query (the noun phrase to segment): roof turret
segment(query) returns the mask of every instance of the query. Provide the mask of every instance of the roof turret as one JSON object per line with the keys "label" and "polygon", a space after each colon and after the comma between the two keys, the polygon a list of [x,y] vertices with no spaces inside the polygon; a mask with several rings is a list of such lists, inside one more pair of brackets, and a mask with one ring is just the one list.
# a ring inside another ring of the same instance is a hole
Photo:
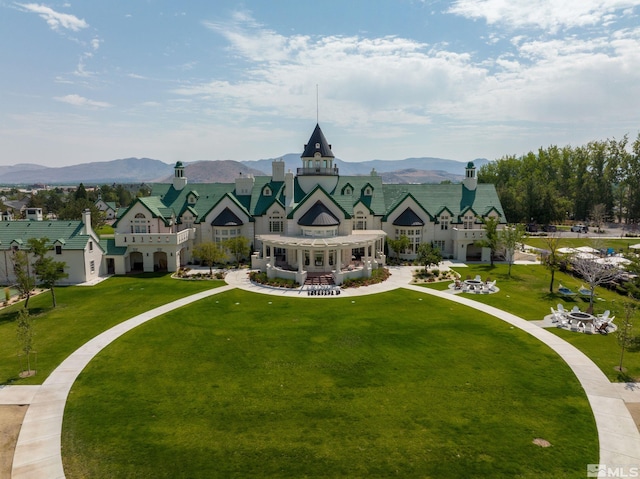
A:
{"label": "roof turret", "polygon": [[334,155],[331,150],[331,145],[327,141],[318,123],[316,126],[308,142],[304,147],[304,151],[301,157],[304,158],[313,158],[318,151],[321,157],[327,157],[334,158]]}

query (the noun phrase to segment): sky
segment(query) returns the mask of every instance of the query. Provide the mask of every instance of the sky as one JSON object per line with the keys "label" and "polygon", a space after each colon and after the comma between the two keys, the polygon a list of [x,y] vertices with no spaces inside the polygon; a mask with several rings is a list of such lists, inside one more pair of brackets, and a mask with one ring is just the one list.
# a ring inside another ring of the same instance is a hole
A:
{"label": "sky", "polygon": [[0,165],[32,163],[53,167],[133,157],[154,158],[168,163],[207,160],[257,160],[301,152],[318,121],[337,158],[347,161],[390,160],[428,156],[464,161],[518,156],[550,146],[580,146],[592,141],[638,137],[640,126],[640,0],[277,0],[184,0],[133,0],[37,2],[0,0]]}

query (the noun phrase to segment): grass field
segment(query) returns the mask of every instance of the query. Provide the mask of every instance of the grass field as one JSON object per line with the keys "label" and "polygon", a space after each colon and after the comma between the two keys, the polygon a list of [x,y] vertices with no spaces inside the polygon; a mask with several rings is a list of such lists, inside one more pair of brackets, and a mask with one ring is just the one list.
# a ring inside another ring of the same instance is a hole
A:
{"label": "grass field", "polygon": [[[288,477],[327,478],[421,477],[426,478],[583,478],[586,464],[598,461],[598,442],[594,421],[583,391],[567,365],[547,347],[506,323],[450,302],[404,290],[354,298],[334,298],[324,301],[274,297],[233,290],[198,302],[154,320],[130,332],[101,352],[81,375],[70,393],[63,429],[63,458],[67,477],[206,478]],[[553,447],[542,448],[531,443],[536,438],[548,439]]]}
{"label": "grass field", "polygon": [[149,274],[145,275],[113,277],[97,285],[89,287],[56,287],[57,307],[52,309],[51,296],[48,292],[31,298],[29,304],[30,313],[35,319],[34,347],[37,352],[37,376],[22,379],[17,376],[22,368],[17,356],[18,348],[15,319],[19,308],[23,307],[24,302],[0,310],[0,384],[41,384],[53,370],[70,354],[86,342],[100,333],[121,322],[143,312],[182,297],[225,284],[223,281],[207,282],[174,280],[168,275]]}
{"label": "grass field", "polygon": [[[490,277],[497,280],[497,285],[500,289],[499,294],[483,295],[464,295],[468,298],[497,307],[528,320],[540,320],[550,313],[550,307],[556,307],[559,302],[569,309],[576,305],[584,311],[588,306],[588,299],[577,297],[568,298],[556,292],[558,284],[562,283],[576,291],[580,284],[579,280],[567,274],[556,272],[554,293],[549,293],[550,272],[540,265],[513,265],[511,277],[507,276],[508,266],[504,264],[496,264],[493,268],[486,264],[469,264],[468,267],[454,268],[464,279],[468,275],[474,277],[479,274],[483,278]],[[603,335],[590,335],[574,333],[556,328],[550,328],[549,331],[561,337],[574,345],[592,359],[612,381],[621,381],[640,380],[640,345],[632,346],[626,354],[623,365],[627,370],[621,373],[614,368],[620,364],[620,348],[617,343],[615,334]],[[628,299],[604,288],[597,287],[596,292],[597,300],[594,305],[594,313],[601,313],[608,309],[620,319],[623,314],[622,303]],[[449,282],[428,284],[428,287],[441,290],[448,288]],[[636,311],[635,324],[640,322],[640,311]]]}

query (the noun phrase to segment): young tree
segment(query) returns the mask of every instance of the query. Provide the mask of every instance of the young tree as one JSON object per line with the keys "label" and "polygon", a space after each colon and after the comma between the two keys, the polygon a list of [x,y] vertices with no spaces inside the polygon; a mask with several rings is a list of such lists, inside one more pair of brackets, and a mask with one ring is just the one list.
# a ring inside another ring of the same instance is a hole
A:
{"label": "young tree", "polygon": [[634,344],[635,340],[635,336],[632,334],[633,324],[633,319],[637,306],[634,302],[626,302],[624,305],[624,315],[616,333],[616,338],[621,350],[620,362],[618,368],[621,373],[623,370],[623,358],[625,350]]}
{"label": "young tree", "polygon": [[411,243],[409,239],[406,235],[402,235],[397,239],[387,239],[387,242],[390,248],[395,252],[396,258],[399,262],[400,258],[400,254],[410,247]]}
{"label": "young tree", "polygon": [[21,297],[25,297],[25,302],[24,309],[28,308],[28,303],[32,292],[35,286],[35,279],[31,273],[31,268],[27,251],[19,250],[20,249],[14,251],[12,257],[15,277],[16,279],[16,285]]}
{"label": "young tree", "polygon": [[524,226],[520,224],[505,227],[500,233],[500,243],[505,246],[506,254],[506,258],[509,266],[508,271],[509,278],[511,274],[511,269],[514,262],[515,252],[519,244],[521,243],[525,233]]}
{"label": "young tree", "polygon": [[34,322],[27,309],[23,308],[18,311],[16,323],[17,329],[17,338],[21,352],[26,356],[27,367],[26,376],[32,376],[30,361],[31,354],[33,350]]}
{"label": "young tree", "polygon": [[212,275],[212,268],[213,264],[223,261],[226,257],[226,254],[218,244],[214,242],[205,242],[194,247],[193,252],[193,256],[199,259],[210,268],[210,275]]}
{"label": "young tree", "polygon": [[501,247],[501,238],[497,229],[499,222],[498,218],[490,216],[483,219],[485,234],[485,238],[482,240],[477,242],[478,245],[490,249],[490,264],[492,268],[494,265],[494,260],[495,252]]}
{"label": "young tree", "polygon": [[27,240],[31,251],[37,259],[33,263],[35,276],[40,280],[41,285],[50,290],[52,297],[52,303],[54,308],[56,307],[55,284],[62,279],[69,276],[64,270],[66,263],[55,261],[51,256],[46,256],[49,249],[49,241],[47,237],[39,239],[33,238]]}
{"label": "young tree", "polygon": [[559,270],[566,260],[565,255],[559,252],[560,246],[560,240],[558,236],[552,235],[546,238],[546,250],[542,257],[542,262],[546,269],[550,270],[551,276],[549,288],[549,292],[553,293],[554,280],[555,276],[555,272]]}
{"label": "young tree", "polygon": [[243,236],[236,236],[238,237],[233,237],[223,242],[223,245],[235,259],[239,267],[241,259],[247,257],[249,253],[249,241]]}
{"label": "young tree", "polygon": [[590,298],[588,312],[593,313],[594,292],[596,287],[613,281],[620,277],[621,272],[616,265],[605,262],[597,262],[596,258],[588,257],[576,257],[571,260],[572,269],[578,276],[582,277],[589,287],[590,293],[589,300]]}
{"label": "young tree", "polygon": [[442,260],[442,254],[440,249],[435,247],[429,243],[421,243],[418,247],[416,261],[419,263],[424,265],[425,271],[432,265],[438,265]]}

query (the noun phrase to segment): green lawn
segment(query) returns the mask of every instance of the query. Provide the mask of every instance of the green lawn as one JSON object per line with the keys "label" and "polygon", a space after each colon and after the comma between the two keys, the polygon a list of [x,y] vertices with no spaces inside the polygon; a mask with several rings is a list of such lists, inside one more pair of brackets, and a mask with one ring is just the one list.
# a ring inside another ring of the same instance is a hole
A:
{"label": "green lawn", "polygon": [[[588,238],[584,237],[580,238],[566,238],[562,237],[559,241],[560,247],[570,247],[575,248],[583,246],[589,246],[599,248],[612,248],[617,252],[628,252],[628,246],[636,244],[640,243],[640,238],[629,238],[613,239],[608,237],[606,238],[600,238],[596,237],[592,238]],[[548,249],[546,237],[528,237],[524,239],[524,244],[534,247],[544,249]]]}
{"label": "green lawn", "polygon": [[35,319],[35,330],[34,347],[37,352],[37,375],[30,378],[20,379],[18,375],[21,369],[17,355],[18,349],[15,320],[17,311],[24,303],[5,308],[0,311],[0,384],[41,384],[53,370],[70,354],[89,340],[118,323],[158,306],[203,290],[223,285],[224,281],[184,281],[172,279],[169,275],[155,275],[113,277],[95,286],[88,287],[80,286],[56,288],[57,307],[53,310],[51,296],[48,292],[31,298],[29,304],[30,313]]}
{"label": "green lawn", "polygon": [[[303,299],[266,296],[234,290],[198,302],[144,324],[107,347],[85,369],[71,391],[63,424],[63,457],[67,478],[245,478],[249,477],[334,478],[418,477],[427,478],[583,478],[586,464],[598,462],[597,432],[585,394],[568,366],[542,343],[501,321],[447,301],[404,290],[357,298]],[[531,443],[536,437],[548,440],[554,446],[544,449]]]}
{"label": "green lawn", "polygon": [[[483,279],[490,277],[497,280],[497,285],[500,289],[500,293],[487,295],[465,295],[467,298],[491,305],[529,320],[540,320],[550,313],[550,307],[556,307],[560,302],[570,309],[576,304],[584,311],[588,306],[588,300],[580,297],[567,298],[556,292],[559,282],[576,291],[580,285],[580,281],[568,274],[557,272],[555,278],[554,293],[549,293],[550,272],[541,265],[513,265],[511,277],[508,276],[508,266],[504,264],[497,264],[492,268],[486,264],[469,264],[468,267],[453,268],[465,278],[469,275],[473,277],[479,274]],[[635,347],[625,354],[624,366],[628,370],[623,375],[613,368],[619,365],[620,350],[614,333],[606,336],[574,333],[555,328],[548,330],[573,344],[591,358],[612,381],[640,380],[640,348]],[[619,323],[623,315],[622,302],[628,300],[614,292],[599,287],[595,289],[598,300],[594,304],[594,313],[601,313],[608,309],[618,318],[614,321]],[[449,282],[429,284],[429,287],[442,290],[448,288]],[[640,324],[640,310],[634,318],[635,324]]]}

